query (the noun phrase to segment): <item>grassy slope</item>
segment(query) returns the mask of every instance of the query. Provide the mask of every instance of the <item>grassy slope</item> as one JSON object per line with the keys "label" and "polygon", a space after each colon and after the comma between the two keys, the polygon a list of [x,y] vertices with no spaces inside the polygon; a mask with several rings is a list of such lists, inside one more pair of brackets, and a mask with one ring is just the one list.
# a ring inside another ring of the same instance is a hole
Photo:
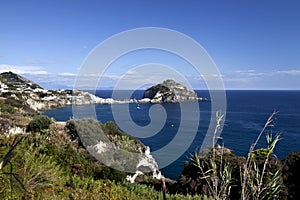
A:
{"label": "grassy slope", "polygon": [[[0,158],[2,159],[9,150],[12,145],[15,138],[25,137],[21,143],[14,149],[11,157],[12,171],[15,175],[10,183],[10,163],[0,170],[0,199],[19,199],[23,198],[28,199],[162,199],[162,193],[153,189],[153,187],[140,184],[134,184],[124,181],[125,177],[124,173],[116,171],[102,165],[93,158],[89,154],[85,149],[79,146],[76,140],[71,140],[69,135],[62,124],[52,124],[50,129],[46,129],[40,132],[31,133],[26,136],[19,135],[8,137],[0,135]],[[169,199],[203,199],[203,197],[199,196],[168,195]]]}

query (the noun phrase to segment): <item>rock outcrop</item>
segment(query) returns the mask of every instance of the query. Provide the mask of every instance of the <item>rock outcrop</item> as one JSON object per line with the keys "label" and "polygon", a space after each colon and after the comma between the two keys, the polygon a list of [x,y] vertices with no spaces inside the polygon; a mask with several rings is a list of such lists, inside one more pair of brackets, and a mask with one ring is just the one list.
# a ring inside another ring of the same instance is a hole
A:
{"label": "rock outcrop", "polygon": [[153,157],[150,152],[150,147],[146,146],[136,138],[128,135],[120,131],[116,123],[112,122],[108,122],[103,124],[93,119],[84,118],[79,120],[72,120],[72,122],[76,128],[76,135],[78,135],[80,139],[80,143],[82,143],[90,153],[102,163],[108,166],[110,166],[120,171],[125,171],[135,175],[131,176],[127,176],[127,180],[134,183],[136,176],[143,174],[148,174],[155,178],[159,179],[161,174],[159,170],[158,165]]}
{"label": "rock outcrop", "polygon": [[198,97],[196,93],[192,90],[191,90],[184,86],[172,80],[166,80],[164,82],[151,87],[144,92],[143,99],[149,99],[153,103],[172,103],[188,101],[193,101],[206,100],[208,99]]}

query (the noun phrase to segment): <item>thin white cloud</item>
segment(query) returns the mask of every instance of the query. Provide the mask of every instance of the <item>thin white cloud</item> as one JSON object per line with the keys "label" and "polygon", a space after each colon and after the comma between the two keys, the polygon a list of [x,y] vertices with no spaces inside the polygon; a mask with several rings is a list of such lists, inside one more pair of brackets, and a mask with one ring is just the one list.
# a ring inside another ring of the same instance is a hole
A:
{"label": "thin white cloud", "polygon": [[114,80],[118,80],[123,76],[111,74],[105,74],[100,77],[102,78],[113,79]]}
{"label": "thin white cloud", "polygon": [[238,70],[234,72],[239,73],[244,73],[242,74],[251,73],[255,73],[256,71],[257,70],[250,69],[248,70]]}
{"label": "thin white cloud", "polygon": [[279,70],[274,73],[279,74],[294,75],[300,75],[300,70],[297,70],[293,69],[291,70]]}
{"label": "thin white cloud", "polygon": [[61,76],[76,76],[76,74],[68,72],[64,72],[59,74]]}
{"label": "thin white cloud", "polygon": [[249,69],[247,70],[240,70],[225,74],[223,78],[224,83],[227,88],[234,89],[298,89],[298,79],[297,79],[300,74],[300,69],[278,70],[262,70],[264,71]]}
{"label": "thin white cloud", "polygon": [[219,79],[224,77],[224,74],[221,74],[213,73],[211,74],[196,75],[192,75],[186,76],[186,77],[196,80],[214,80]]}
{"label": "thin white cloud", "polygon": [[5,72],[11,71],[12,72],[18,74],[25,74],[40,75],[44,75],[49,73],[42,68],[43,67],[33,66],[22,66],[14,65],[0,64],[0,73]]}
{"label": "thin white cloud", "polygon": [[234,72],[242,76],[273,76],[282,74],[289,75],[300,75],[300,70],[296,69],[285,70],[267,71],[259,72],[255,70],[249,69],[251,70],[239,70]]}
{"label": "thin white cloud", "polygon": [[247,70],[239,70],[235,71],[235,75],[236,73],[239,76],[243,76],[241,77],[245,76],[252,77],[257,77],[266,75],[270,75],[270,72],[258,72],[257,70],[249,69]]}

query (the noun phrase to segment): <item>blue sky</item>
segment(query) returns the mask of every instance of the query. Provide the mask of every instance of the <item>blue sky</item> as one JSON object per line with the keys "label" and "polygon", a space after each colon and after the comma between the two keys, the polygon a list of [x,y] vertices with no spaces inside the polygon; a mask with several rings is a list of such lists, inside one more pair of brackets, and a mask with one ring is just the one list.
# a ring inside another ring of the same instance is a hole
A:
{"label": "blue sky", "polygon": [[[32,79],[46,88],[59,88],[72,87],[77,73],[81,65],[91,50],[104,40],[115,34],[129,29],[145,27],[162,27],[172,29],[184,33],[195,40],[204,47],[216,64],[222,76],[226,89],[300,89],[300,1],[278,1],[274,0],[256,1],[247,1],[171,0],[133,1],[71,0],[28,1],[2,0],[0,4],[0,72],[11,70]],[[120,77],[125,69],[121,66],[135,66],[152,61],[166,63],[180,71],[189,71],[183,62],[162,53],[148,51],[121,59],[108,71],[103,82],[103,87],[110,88]],[[203,88],[203,82],[198,74],[188,73],[184,74],[195,88]]]}

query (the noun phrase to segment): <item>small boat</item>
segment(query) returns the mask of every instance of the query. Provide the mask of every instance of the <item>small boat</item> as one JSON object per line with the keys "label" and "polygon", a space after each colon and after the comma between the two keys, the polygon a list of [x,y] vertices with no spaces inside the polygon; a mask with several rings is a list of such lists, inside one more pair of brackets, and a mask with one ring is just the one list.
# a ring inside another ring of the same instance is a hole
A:
{"label": "small boat", "polygon": [[139,104],[137,106],[138,111],[139,110],[141,109],[141,108]]}

